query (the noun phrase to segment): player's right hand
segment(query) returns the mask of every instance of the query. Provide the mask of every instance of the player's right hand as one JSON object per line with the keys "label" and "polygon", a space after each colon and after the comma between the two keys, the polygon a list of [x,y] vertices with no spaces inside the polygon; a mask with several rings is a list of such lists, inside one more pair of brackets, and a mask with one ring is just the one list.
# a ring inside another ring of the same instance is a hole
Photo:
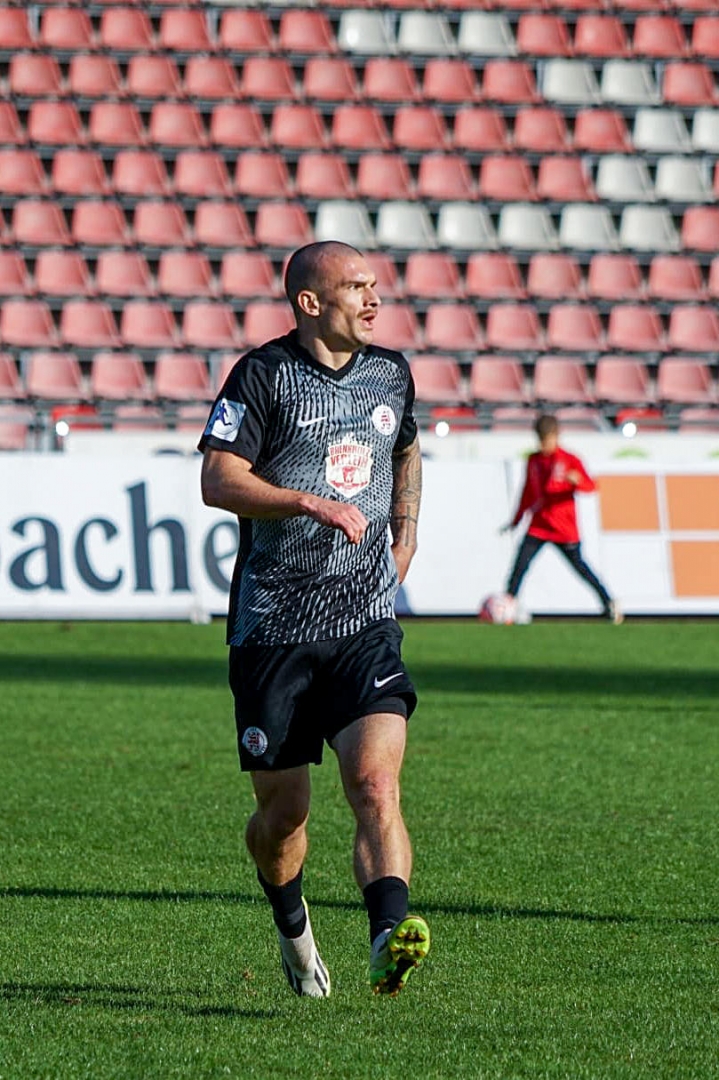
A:
{"label": "player's right hand", "polygon": [[303,500],[305,513],[320,524],[340,530],[352,544],[360,544],[368,525],[368,521],[364,514],[355,506],[349,503],[343,503],[315,496],[309,495]]}

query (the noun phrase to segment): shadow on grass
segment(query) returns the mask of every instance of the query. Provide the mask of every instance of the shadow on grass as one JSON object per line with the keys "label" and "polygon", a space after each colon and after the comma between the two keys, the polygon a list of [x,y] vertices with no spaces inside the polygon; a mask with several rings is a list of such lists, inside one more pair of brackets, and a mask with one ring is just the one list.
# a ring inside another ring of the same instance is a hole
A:
{"label": "shadow on grass", "polygon": [[[525,907],[479,903],[420,902],[418,906],[423,914],[533,920],[560,920],[601,924],[661,924],[684,925],[719,925],[719,916],[676,917],[657,915],[635,915],[628,913],[600,913],[540,907]],[[229,903],[251,905],[264,902],[260,896],[236,892],[185,890],[138,890],[80,889],[30,886],[20,887],[0,887],[0,898],[37,898],[53,900],[96,900],[186,903]],[[312,907],[352,911],[365,911],[361,901],[343,901],[307,896]]]}
{"label": "shadow on grass", "polygon": [[222,1017],[252,1019],[271,1019],[279,1015],[278,1011],[262,1009],[244,1009],[233,1006],[191,1005],[181,1001],[163,1000],[153,997],[139,987],[116,985],[59,983],[55,984],[7,982],[0,984],[0,1000],[61,1007],[86,1007],[116,1010],[131,1010],[150,1013],[171,1013],[191,1017]]}

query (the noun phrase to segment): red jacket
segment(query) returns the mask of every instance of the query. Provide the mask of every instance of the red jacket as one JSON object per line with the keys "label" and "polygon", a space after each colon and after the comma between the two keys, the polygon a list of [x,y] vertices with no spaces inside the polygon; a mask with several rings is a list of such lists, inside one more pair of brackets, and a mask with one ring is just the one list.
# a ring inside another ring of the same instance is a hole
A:
{"label": "red jacket", "polygon": [[[591,492],[597,488],[579,458],[559,448],[548,456],[538,451],[529,457],[525,482],[521,497],[512,525],[517,526],[528,510],[532,515],[528,533],[536,538],[557,543],[578,543],[579,539],[574,500],[574,491]],[[580,476],[580,483],[574,484],[566,479],[569,471],[576,471]]]}

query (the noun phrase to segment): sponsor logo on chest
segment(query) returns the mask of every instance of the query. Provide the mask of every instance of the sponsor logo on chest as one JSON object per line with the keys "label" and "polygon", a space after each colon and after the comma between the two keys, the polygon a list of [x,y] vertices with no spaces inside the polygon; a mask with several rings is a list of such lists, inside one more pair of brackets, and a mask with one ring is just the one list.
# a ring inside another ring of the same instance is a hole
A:
{"label": "sponsor logo on chest", "polygon": [[334,489],[347,498],[352,498],[370,484],[373,462],[372,447],[358,441],[353,432],[349,435],[328,446],[328,451],[325,461],[325,474],[327,483]]}

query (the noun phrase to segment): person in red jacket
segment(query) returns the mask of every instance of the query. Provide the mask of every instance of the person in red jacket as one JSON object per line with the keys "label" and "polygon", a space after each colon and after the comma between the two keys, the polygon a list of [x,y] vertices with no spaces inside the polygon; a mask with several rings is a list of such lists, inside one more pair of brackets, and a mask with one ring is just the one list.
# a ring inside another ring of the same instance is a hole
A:
{"label": "person in red jacket", "polygon": [[541,448],[529,457],[525,481],[520,501],[513,519],[502,531],[513,529],[519,524],[526,513],[532,514],[530,524],[517,553],[509,578],[506,591],[511,597],[516,597],[529,566],[545,543],[552,543],[559,549],[572,567],[594,591],[601,602],[603,615],[616,623],[622,622],[621,612],[603,584],[582,558],[574,498],[575,492],[593,492],[597,487],[579,458],[559,447],[559,426],[556,417],[542,414],[536,421],[535,430]]}

